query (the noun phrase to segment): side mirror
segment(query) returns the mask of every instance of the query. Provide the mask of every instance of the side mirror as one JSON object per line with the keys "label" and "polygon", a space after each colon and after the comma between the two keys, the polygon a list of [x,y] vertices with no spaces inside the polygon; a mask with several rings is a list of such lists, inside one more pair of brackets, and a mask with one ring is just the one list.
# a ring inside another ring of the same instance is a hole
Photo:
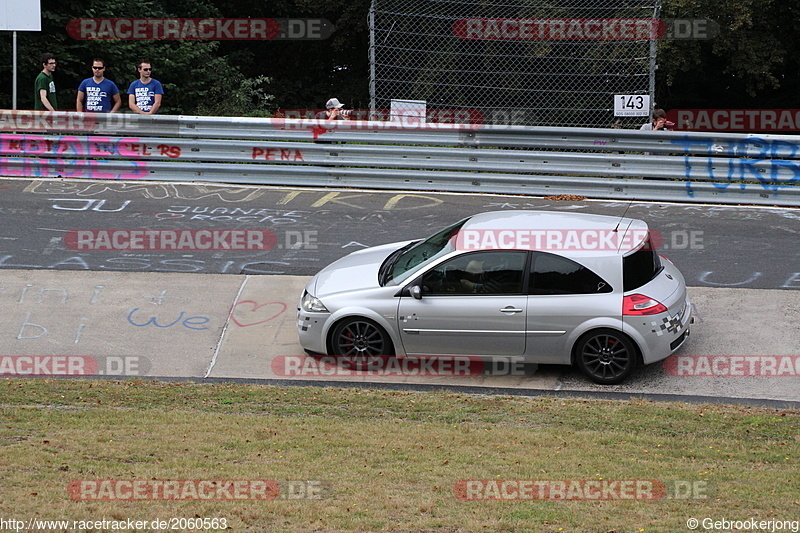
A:
{"label": "side mirror", "polygon": [[418,285],[414,285],[410,287],[409,288],[409,292],[412,297],[417,300],[423,299],[422,298],[421,290]]}

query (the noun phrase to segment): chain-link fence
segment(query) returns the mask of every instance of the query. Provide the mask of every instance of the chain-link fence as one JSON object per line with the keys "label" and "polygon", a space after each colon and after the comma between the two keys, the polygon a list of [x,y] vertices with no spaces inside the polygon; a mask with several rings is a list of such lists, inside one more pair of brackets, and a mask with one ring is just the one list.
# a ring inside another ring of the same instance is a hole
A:
{"label": "chain-link fence", "polygon": [[373,110],[388,110],[392,99],[426,101],[429,110],[463,110],[460,116],[479,117],[483,123],[551,126],[628,127],[646,122],[646,117],[614,118],[613,95],[653,94],[655,62],[655,52],[653,19],[658,19],[661,0],[373,0],[370,16],[371,46],[371,103]]}

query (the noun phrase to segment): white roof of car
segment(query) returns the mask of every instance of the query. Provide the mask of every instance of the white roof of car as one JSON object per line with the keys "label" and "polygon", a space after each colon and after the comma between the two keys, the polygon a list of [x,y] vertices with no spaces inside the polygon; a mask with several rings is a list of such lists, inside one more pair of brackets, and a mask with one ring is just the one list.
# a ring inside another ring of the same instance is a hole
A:
{"label": "white roof of car", "polygon": [[622,255],[641,247],[648,235],[648,225],[642,220],[584,213],[524,210],[487,212],[472,216],[460,229],[457,238],[457,248],[480,250],[495,249],[540,250],[567,256],[597,256]]}

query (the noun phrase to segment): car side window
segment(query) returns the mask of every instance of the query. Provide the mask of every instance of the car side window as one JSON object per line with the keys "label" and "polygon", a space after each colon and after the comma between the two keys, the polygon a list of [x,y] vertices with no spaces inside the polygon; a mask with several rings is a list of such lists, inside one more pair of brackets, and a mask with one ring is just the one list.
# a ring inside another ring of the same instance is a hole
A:
{"label": "car side window", "polygon": [[525,267],[527,252],[515,251],[488,251],[484,252],[466,253],[437,266],[424,274],[421,281],[421,293],[428,296],[490,294],[500,295],[513,294],[522,294]]}
{"label": "car side window", "polygon": [[537,251],[534,255],[531,265],[529,284],[529,294],[536,295],[581,294],[591,294],[612,292],[613,288],[599,276],[589,269],[570,259],[552,254]]}

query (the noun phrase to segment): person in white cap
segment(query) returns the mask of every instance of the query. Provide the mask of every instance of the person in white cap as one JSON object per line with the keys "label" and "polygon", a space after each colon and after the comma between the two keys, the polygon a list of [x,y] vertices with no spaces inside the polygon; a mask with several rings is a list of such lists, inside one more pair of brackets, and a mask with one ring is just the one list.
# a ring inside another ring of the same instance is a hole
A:
{"label": "person in white cap", "polygon": [[320,111],[314,118],[328,120],[345,120],[345,113],[341,112],[344,105],[336,98],[331,98],[326,103],[326,111]]}

